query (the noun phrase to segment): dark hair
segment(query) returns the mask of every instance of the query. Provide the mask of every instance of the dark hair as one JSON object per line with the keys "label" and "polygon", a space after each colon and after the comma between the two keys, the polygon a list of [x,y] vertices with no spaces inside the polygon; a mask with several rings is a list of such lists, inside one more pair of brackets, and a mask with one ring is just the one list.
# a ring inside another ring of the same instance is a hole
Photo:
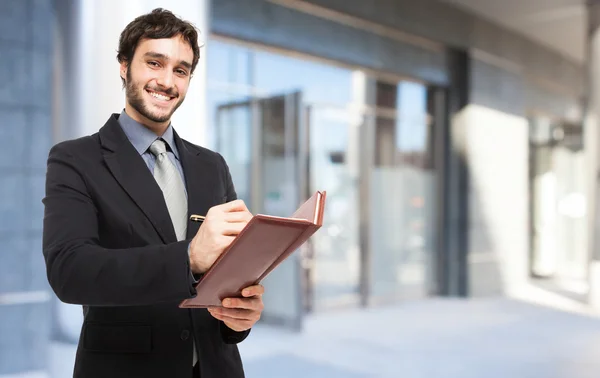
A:
{"label": "dark hair", "polygon": [[[192,63],[191,73],[193,73],[199,60],[199,56],[198,33],[194,25],[176,16],[170,11],[160,8],[156,8],[151,12],[138,17],[128,24],[120,35],[117,59],[119,63],[125,62],[129,65],[133,58],[136,49],[141,39],[148,38],[153,39],[170,38],[180,34],[190,45],[194,55]],[[122,78],[124,85],[126,81]]]}

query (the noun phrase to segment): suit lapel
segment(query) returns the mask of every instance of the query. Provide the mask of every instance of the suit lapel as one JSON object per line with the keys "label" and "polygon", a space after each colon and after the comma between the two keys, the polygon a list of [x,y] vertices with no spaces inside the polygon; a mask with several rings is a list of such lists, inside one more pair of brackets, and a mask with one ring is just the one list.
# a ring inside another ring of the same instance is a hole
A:
{"label": "suit lapel", "polygon": [[219,176],[214,164],[188,148],[174,130],[174,138],[180,157],[185,177],[186,185],[188,196],[188,215],[187,238],[189,239],[194,237],[200,227],[201,223],[189,221],[189,215],[193,214],[202,215],[206,215],[210,207],[214,205],[213,186],[215,178]]}
{"label": "suit lapel", "polygon": [[142,158],[128,140],[119,123],[117,114],[113,114],[99,133],[103,150],[104,160],[114,177],[151,222],[164,243],[176,242],[177,238],[160,188]]}

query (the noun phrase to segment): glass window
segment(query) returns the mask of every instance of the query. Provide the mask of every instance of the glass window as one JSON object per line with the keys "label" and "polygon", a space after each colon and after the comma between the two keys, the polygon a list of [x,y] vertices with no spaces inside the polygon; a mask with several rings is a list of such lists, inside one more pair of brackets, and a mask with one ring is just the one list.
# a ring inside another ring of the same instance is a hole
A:
{"label": "glass window", "polygon": [[352,84],[351,71],[333,66],[267,52],[258,51],[254,53],[255,85],[261,91],[272,95],[286,92],[290,92],[298,90],[302,91],[305,102],[334,103],[346,105],[352,98]]}
{"label": "glass window", "polygon": [[585,221],[586,212],[585,179],[585,157],[583,151],[583,132],[581,124],[570,124],[558,119],[538,116],[530,119],[530,174],[532,223],[531,228],[531,247],[532,251],[531,272],[535,277],[552,278],[555,284],[562,290],[566,290],[584,295],[587,289],[585,281],[588,257]]}
{"label": "glass window", "polygon": [[432,129],[428,114],[427,87],[419,83],[401,82],[395,84],[376,82],[376,101],[379,111],[377,116],[373,118],[375,133],[374,167],[371,173],[370,207],[371,211],[370,231],[372,292],[375,297],[386,298],[397,296],[424,296],[428,294],[435,236],[436,180],[432,162]]}
{"label": "glass window", "polygon": [[207,58],[208,74],[207,76],[208,86],[214,88],[226,84],[230,87],[246,87],[251,85],[252,81],[251,63],[252,55],[251,50],[243,47],[214,40],[211,40],[207,50]]}
{"label": "glass window", "polygon": [[[247,201],[251,198],[262,201],[250,192],[256,187],[264,188],[264,210],[270,214],[283,215],[298,206],[296,194],[289,196],[284,193],[294,193],[300,187],[288,188],[295,183],[296,175],[292,173],[289,180],[285,179],[289,164],[299,155],[294,144],[299,135],[293,131],[295,118],[299,113],[304,117],[302,124],[309,128],[309,191],[326,190],[328,205],[325,212],[323,231],[313,238],[315,264],[310,273],[311,299],[315,305],[352,300],[358,297],[360,265],[358,234],[358,211],[357,168],[352,166],[357,148],[351,146],[357,142],[347,105],[353,98],[353,71],[321,63],[214,41],[209,48],[208,77],[208,105],[210,128],[216,149],[221,152],[228,162],[239,197]],[[252,175],[252,165],[261,164],[265,176],[261,179]],[[300,93],[291,109],[286,99],[290,93]],[[253,150],[252,140],[262,140],[260,152]],[[254,156],[260,156],[263,162],[252,162]],[[250,104],[254,101],[260,105],[258,109]],[[299,97],[301,101],[298,110],[296,102]],[[262,180],[258,186],[253,180]],[[254,135],[259,129],[261,136]]]}
{"label": "glass window", "polygon": [[402,82],[398,84],[397,108],[399,112],[397,119],[397,129],[396,144],[398,149],[404,153],[427,153],[429,135],[427,107],[427,88],[421,84],[410,82]]}
{"label": "glass window", "polygon": [[388,111],[376,117],[376,152],[375,161],[377,166],[386,166],[396,164],[408,164],[427,169],[431,169],[433,164],[431,123],[427,107],[427,88],[422,84],[411,82],[401,82],[397,84],[382,83],[378,82],[376,86],[377,90],[376,101],[377,107]]}
{"label": "glass window", "polygon": [[[321,306],[355,302],[359,299],[362,265],[359,219],[360,201],[369,201],[371,269],[373,296],[385,298],[417,292],[425,295],[429,286],[435,234],[435,176],[432,157],[432,127],[428,110],[428,88],[422,84],[405,81],[394,83],[376,81],[375,89],[377,113],[371,117],[348,107],[354,100],[355,71],[335,66],[261,50],[212,41],[209,49],[208,80],[209,132],[216,136],[215,145],[229,163],[235,185],[241,198],[255,198],[251,191],[257,179],[251,175],[252,157],[261,155],[253,149],[252,140],[276,141],[278,127],[292,120],[309,128],[309,191],[326,190],[328,203],[322,231],[313,237],[306,277],[308,302]],[[298,111],[284,112],[284,120],[275,110],[287,109],[287,104],[278,102],[277,97],[297,92],[302,96]],[[366,149],[375,151],[375,163],[372,171],[361,173],[358,159]],[[272,163],[259,186],[281,186],[281,177]],[[374,128],[376,146],[365,146],[360,137],[365,127]],[[270,153],[267,144],[262,144],[262,164],[281,157],[280,152]],[[368,178],[370,198],[360,199],[359,182]],[[272,105],[256,112],[250,104],[255,101]],[[281,196],[266,196],[268,201],[283,201]],[[296,154],[293,148],[285,150],[294,152],[284,157],[294,159]],[[297,137],[291,132],[286,141],[290,142]],[[255,130],[263,130],[258,138]],[[302,114],[302,123],[295,117]]]}

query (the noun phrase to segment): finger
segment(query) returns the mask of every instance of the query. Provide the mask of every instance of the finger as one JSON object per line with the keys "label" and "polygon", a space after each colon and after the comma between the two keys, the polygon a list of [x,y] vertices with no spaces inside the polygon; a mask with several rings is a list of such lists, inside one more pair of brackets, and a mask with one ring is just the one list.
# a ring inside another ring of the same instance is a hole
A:
{"label": "finger", "polygon": [[214,317],[218,318],[221,314],[220,309],[220,307],[211,307],[207,308],[208,312]]}
{"label": "finger", "polygon": [[236,211],[234,212],[227,212],[223,214],[223,219],[227,222],[246,222],[250,221],[253,216],[249,211]]}
{"label": "finger", "polygon": [[223,211],[228,212],[244,211],[248,211],[248,209],[245,204],[243,200],[239,199],[220,205]]}
{"label": "finger", "polygon": [[214,309],[209,309],[210,314],[215,318],[219,320],[240,324],[252,325],[260,319],[260,313],[247,310],[237,310],[231,309],[218,308]]}
{"label": "finger", "polygon": [[263,307],[262,298],[227,298],[223,300],[223,307],[230,309],[243,309],[257,311],[262,311]]}
{"label": "finger", "polygon": [[[218,312],[215,310],[210,311],[209,309],[210,314],[216,319],[220,320],[224,320],[226,317],[219,312]],[[236,320],[232,319],[230,320],[234,321]],[[229,317],[228,319],[230,319]]]}
{"label": "finger", "polygon": [[216,314],[234,319],[241,320],[251,320],[256,319],[258,315],[257,311],[250,310],[237,308],[219,308],[221,309],[211,311]]}
{"label": "finger", "polygon": [[265,293],[264,292],[264,286],[263,286],[259,284],[257,285],[251,286],[246,288],[242,291],[242,295],[245,297],[260,296]]}
{"label": "finger", "polygon": [[219,229],[218,233],[222,235],[236,235],[240,233],[244,227],[245,227],[246,223],[240,222],[234,223],[224,222],[219,225]]}

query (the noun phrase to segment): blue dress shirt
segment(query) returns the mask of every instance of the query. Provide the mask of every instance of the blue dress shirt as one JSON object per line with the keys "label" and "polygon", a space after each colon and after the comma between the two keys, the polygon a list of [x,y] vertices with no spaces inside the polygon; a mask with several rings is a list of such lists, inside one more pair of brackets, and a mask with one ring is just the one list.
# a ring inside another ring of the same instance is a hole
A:
{"label": "blue dress shirt", "polygon": [[[123,110],[120,115],[118,120],[125,134],[134,147],[144,160],[149,170],[153,173],[156,160],[155,156],[150,152],[149,148],[153,142],[159,138],[155,133],[133,119]],[[187,190],[185,187],[185,177],[182,166],[180,162],[179,153],[176,145],[174,141],[173,130],[171,123],[161,138],[167,143],[167,154],[172,163],[176,166],[181,176],[187,196]]]}

